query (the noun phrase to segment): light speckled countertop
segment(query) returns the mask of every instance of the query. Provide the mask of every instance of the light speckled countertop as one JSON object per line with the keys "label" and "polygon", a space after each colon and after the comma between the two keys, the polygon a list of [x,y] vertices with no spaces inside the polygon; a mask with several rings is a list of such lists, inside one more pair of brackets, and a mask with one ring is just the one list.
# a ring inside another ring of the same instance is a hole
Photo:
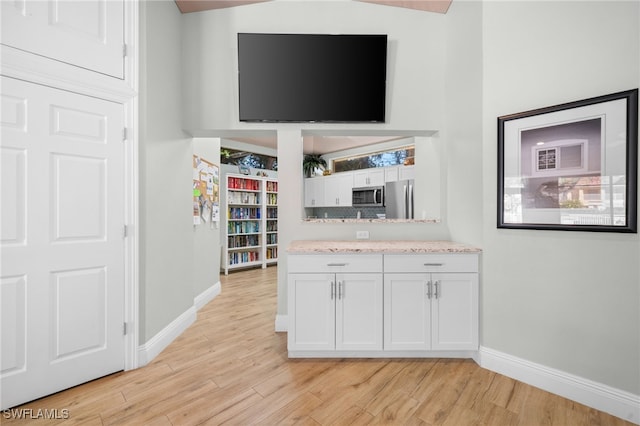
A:
{"label": "light speckled countertop", "polygon": [[479,248],[449,241],[429,241],[367,240],[297,240],[291,242],[287,250],[288,253],[295,254],[347,253],[478,253],[482,251]]}
{"label": "light speckled countertop", "polygon": [[440,219],[392,219],[363,218],[359,219],[353,218],[307,218],[302,220],[305,223],[349,223],[353,224],[372,223],[392,224],[403,223],[441,223]]}

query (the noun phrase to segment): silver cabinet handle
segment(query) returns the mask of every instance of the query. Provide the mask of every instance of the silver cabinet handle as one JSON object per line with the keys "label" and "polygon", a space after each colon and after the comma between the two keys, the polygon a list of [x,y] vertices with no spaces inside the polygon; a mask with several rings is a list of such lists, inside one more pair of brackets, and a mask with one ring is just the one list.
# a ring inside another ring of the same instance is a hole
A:
{"label": "silver cabinet handle", "polygon": [[441,294],[440,289],[441,291],[440,285],[440,281],[435,281],[435,291],[434,295],[436,299],[440,298],[441,296]]}
{"label": "silver cabinet handle", "polygon": [[430,300],[432,297],[432,283],[433,282],[429,281],[426,283],[427,287],[427,296]]}
{"label": "silver cabinet handle", "polygon": [[427,266],[427,267],[431,266],[435,267],[439,267],[444,265],[444,263],[424,263],[423,266]]}
{"label": "silver cabinet handle", "polygon": [[340,281],[338,283],[338,299],[342,299],[343,295],[343,283],[344,282]]}
{"label": "silver cabinet handle", "polygon": [[327,266],[330,267],[342,267],[348,265],[348,263],[328,263]]}
{"label": "silver cabinet handle", "polygon": [[333,300],[335,295],[335,282],[331,281],[330,283],[331,289],[331,300]]}

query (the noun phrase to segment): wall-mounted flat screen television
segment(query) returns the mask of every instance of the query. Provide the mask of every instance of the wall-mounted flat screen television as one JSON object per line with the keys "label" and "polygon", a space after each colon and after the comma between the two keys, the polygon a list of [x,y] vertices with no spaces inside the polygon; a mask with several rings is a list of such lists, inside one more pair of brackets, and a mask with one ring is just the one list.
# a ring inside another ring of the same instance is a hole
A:
{"label": "wall-mounted flat screen television", "polygon": [[239,120],[246,122],[385,122],[387,50],[387,35],[377,34],[292,34],[238,33]]}

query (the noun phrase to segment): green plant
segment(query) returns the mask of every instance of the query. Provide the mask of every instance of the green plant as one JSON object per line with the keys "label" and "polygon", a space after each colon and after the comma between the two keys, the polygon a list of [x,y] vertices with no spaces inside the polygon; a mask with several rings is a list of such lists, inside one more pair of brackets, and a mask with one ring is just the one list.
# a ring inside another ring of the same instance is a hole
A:
{"label": "green plant", "polygon": [[314,154],[306,154],[303,159],[303,171],[306,177],[311,177],[314,172],[317,168],[326,168],[327,164],[325,159],[323,159],[320,155]]}
{"label": "green plant", "polygon": [[560,203],[560,207],[562,208],[566,208],[570,209],[575,208],[583,208],[585,207],[583,203],[578,199],[574,199],[570,200],[567,200]]}

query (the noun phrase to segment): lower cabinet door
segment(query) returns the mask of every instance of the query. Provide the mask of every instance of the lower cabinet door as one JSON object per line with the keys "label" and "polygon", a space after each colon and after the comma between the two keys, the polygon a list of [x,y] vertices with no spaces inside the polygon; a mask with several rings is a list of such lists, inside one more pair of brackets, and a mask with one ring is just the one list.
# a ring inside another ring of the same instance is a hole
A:
{"label": "lower cabinet door", "polygon": [[336,350],[383,350],[383,307],[382,274],[353,274],[336,274],[336,286],[337,290],[336,307]]}
{"label": "lower cabinet door", "polygon": [[335,274],[288,274],[288,309],[290,321],[288,332],[288,350],[335,350],[335,289],[334,284]]}
{"label": "lower cabinet door", "polygon": [[478,350],[478,274],[472,273],[446,273],[438,274],[434,273],[431,277],[433,283],[434,291],[432,298],[432,350]]}
{"label": "lower cabinet door", "polygon": [[398,273],[394,274],[384,274],[384,350],[429,350],[431,338],[431,301],[427,293],[429,274],[424,274]]}

